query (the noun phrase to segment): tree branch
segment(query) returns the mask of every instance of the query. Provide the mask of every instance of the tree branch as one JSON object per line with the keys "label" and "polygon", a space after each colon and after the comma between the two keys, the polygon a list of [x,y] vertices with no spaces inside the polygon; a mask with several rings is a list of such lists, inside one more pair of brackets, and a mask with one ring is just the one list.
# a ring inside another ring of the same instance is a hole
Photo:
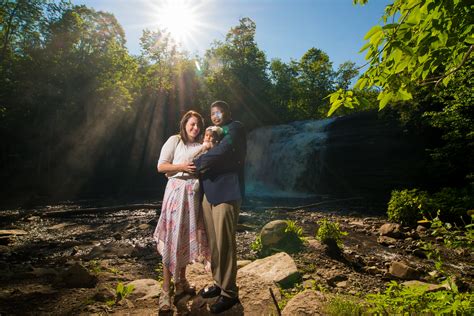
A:
{"label": "tree branch", "polygon": [[422,86],[430,84],[435,83],[435,88],[437,88],[437,87],[442,80],[448,76],[460,70],[464,64],[468,61],[470,55],[474,49],[474,45],[471,45],[469,49],[466,53],[462,61],[457,67],[450,71],[440,76],[427,79],[424,80],[420,82],[421,87]]}

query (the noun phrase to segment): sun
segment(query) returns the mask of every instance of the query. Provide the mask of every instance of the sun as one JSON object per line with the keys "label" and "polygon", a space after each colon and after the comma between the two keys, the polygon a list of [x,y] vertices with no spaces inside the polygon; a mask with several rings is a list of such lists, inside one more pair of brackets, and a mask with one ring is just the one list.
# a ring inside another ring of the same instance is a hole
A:
{"label": "sun", "polygon": [[181,0],[169,0],[167,1],[162,1],[156,9],[156,23],[160,26],[166,29],[175,40],[180,43],[183,44],[192,38],[198,27],[198,16],[197,8],[191,1]]}

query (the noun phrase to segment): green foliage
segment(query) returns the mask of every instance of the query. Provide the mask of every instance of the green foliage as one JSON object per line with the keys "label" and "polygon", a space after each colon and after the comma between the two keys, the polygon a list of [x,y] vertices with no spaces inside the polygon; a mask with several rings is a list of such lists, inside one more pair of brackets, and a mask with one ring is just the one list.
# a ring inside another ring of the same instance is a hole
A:
{"label": "green foliage", "polygon": [[[272,60],[270,67],[270,75],[273,85],[273,93],[274,101],[279,108],[281,113],[287,116],[281,116],[286,121],[312,119],[324,117],[328,110],[329,104],[326,96],[335,89],[346,88],[350,85],[351,80],[357,76],[358,72],[353,62],[347,61],[340,65],[336,72],[332,68],[332,63],[326,53],[319,49],[315,48],[310,48],[298,61],[293,60],[286,64],[277,59]],[[287,108],[282,112],[281,107]]]}
{"label": "green foliage", "polygon": [[360,303],[353,297],[338,294],[333,297],[332,296],[324,306],[324,314],[334,316],[347,316],[362,315],[362,307]]}
{"label": "green foliage", "polygon": [[287,227],[285,229],[285,233],[289,235],[299,239],[300,241],[304,241],[303,236],[303,228],[298,225],[295,221],[290,220],[286,220]]}
{"label": "green foliage", "polygon": [[369,314],[386,315],[420,315],[425,314],[448,315],[470,315],[474,310],[474,294],[470,293],[459,293],[456,287],[451,290],[445,290],[433,292],[427,292],[425,287],[418,287],[414,286],[408,287],[401,285],[393,280],[388,286],[384,293],[374,294],[370,294],[365,297],[368,304],[365,308]]}
{"label": "green foliage", "polygon": [[156,278],[158,281],[162,281],[163,279],[163,264],[161,263],[160,262],[154,270],[157,274]]}
{"label": "green foliage", "polygon": [[[430,222],[431,234],[434,237],[442,238],[443,242],[446,247],[454,249],[461,248],[466,249],[471,252],[474,250],[474,215],[471,215],[471,222],[462,228],[452,224],[441,221],[439,217],[440,210],[438,212],[438,216],[431,220],[426,220]],[[426,254],[429,259],[433,260],[435,266],[435,270],[439,272],[442,276],[447,276],[446,272],[443,267],[444,262],[442,257],[441,248],[438,244],[427,241],[419,241],[418,246],[425,251]]]}
{"label": "green foliage", "polygon": [[437,192],[430,194],[418,189],[407,190],[409,189],[392,191],[391,198],[388,204],[387,213],[389,220],[407,225],[415,225],[417,221],[423,218],[430,218],[439,217],[442,221],[461,222],[467,217],[467,212],[474,204],[474,200],[471,188],[464,188],[460,189],[452,188],[444,188]]}
{"label": "green foliage", "polygon": [[[391,4],[386,7],[382,20],[382,25],[376,25],[368,31],[364,39],[368,42],[361,48],[361,52],[366,51],[366,59],[369,66],[365,73],[359,78],[354,88],[359,89],[366,87],[381,87],[381,92],[378,97],[379,108],[383,109],[387,104],[399,101],[411,100],[414,92],[422,85],[430,84],[446,86],[452,79],[454,74],[465,66],[467,61],[471,58],[474,41],[472,17],[472,7],[467,0],[443,1],[394,0]],[[345,90],[340,90],[331,95],[332,99],[330,114],[342,106],[352,107],[360,103],[356,95],[350,99]],[[365,4],[368,0],[355,0],[354,3]]]}
{"label": "green foliage", "polygon": [[261,237],[259,234],[253,242],[252,242],[250,246],[252,250],[258,253],[262,251],[262,246]]}
{"label": "green foliage", "polygon": [[436,92],[428,102],[434,105],[423,113],[423,119],[427,120],[428,124],[434,128],[441,131],[442,144],[431,151],[431,156],[435,163],[435,167],[441,176],[448,175],[457,175],[456,184],[474,182],[474,160],[465,158],[474,156],[474,100],[472,89],[474,82],[474,69],[472,60],[466,66],[455,74],[453,79],[449,84],[447,88]]}
{"label": "green foliage", "polygon": [[[433,208],[440,211],[437,215],[440,219],[444,221],[459,222],[461,218],[467,218],[467,211],[474,206],[474,193],[472,189],[468,187],[459,189],[457,188],[443,188],[439,191],[434,193],[430,196],[430,203]],[[429,215],[434,215],[433,212]]]}
{"label": "green foliage", "polygon": [[268,62],[264,53],[258,46],[255,40],[256,28],[255,22],[248,17],[240,18],[238,25],[230,29],[224,42],[215,42],[212,48],[207,51],[204,59],[203,70],[204,79],[209,93],[209,101],[213,99],[226,99],[233,107],[232,112],[235,117],[244,122],[249,129],[266,124],[272,123],[278,120],[268,103],[270,97],[271,83],[267,75]]}
{"label": "green foliage", "polygon": [[292,253],[300,251],[303,246],[305,239],[303,236],[303,228],[298,225],[295,221],[289,220],[285,220],[287,225],[285,229],[285,235],[274,250],[275,251],[280,251],[282,250],[287,252]]}
{"label": "green foliage", "polygon": [[332,240],[335,241],[338,246],[341,247],[343,246],[342,237],[347,235],[347,232],[341,231],[339,223],[330,221],[326,219],[318,221],[319,228],[316,234],[316,238],[323,243],[327,243]]}
{"label": "green foliage", "polygon": [[445,245],[449,248],[466,248],[473,252],[474,248],[474,215],[471,215],[471,219],[469,224],[465,224],[463,228],[453,224],[441,221],[438,216],[430,221],[431,225],[432,235],[435,237],[442,237]]}
{"label": "green foliage", "polygon": [[89,269],[92,273],[96,274],[100,274],[98,273],[102,272],[102,266],[101,268],[99,260],[91,260],[89,263]]}
{"label": "green foliage", "polygon": [[440,248],[436,245],[430,242],[423,241],[419,241],[418,245],[421,249],[425,251],[427,258],[433,260],[435,266],[435,270],[437,271],[442,275],[446,275],[446,273],[444,269],[443,268],[443,260],[441,254]]}
{"label": "green foliage", "polygon": [[428,196],[427,192],[416,189],[410,190],[407,189],[403,190],[396,190],[392,191],[390,200],[388,203],[387,213],[389,220],[406,225],[415,225],[418,220],[422,219],[423,213],[427,208],[428,202]]}
{"label": "green foliage", "polygon": [[117,285],[115,292],[115,300],[109,301],[106,302],[107,305],[111,306],[118,303],[122,300],[126,298],[127,296],[133,292],[135,286],[131,285],[126,286],[121,282],[120,281]]}

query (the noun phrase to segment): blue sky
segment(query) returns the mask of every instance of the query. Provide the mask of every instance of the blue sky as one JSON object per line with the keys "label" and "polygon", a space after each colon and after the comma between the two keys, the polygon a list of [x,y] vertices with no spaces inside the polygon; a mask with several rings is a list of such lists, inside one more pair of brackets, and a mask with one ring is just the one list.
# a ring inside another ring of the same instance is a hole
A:
{"label": "blue sky", "polygon": [[[379,23],[384,7],[392,1],[382,0],[372,0],[365,6],[354,6],[350,0],[198,0],[181,0],[194,8],[196,25],[188,35],[191,39],[182,44],[190,52],[201,56],[214,40],[223,40],[230,28],[237,25],[240,18],[249,17],[257,24],[256,41],[260,49],[264,51],[268,59],[279,58],[286,62],[292,59],[298,60],[311,47],[319,48],[328,54],[335,68],[344,61],[351,60],[360,65],[364,63],[364,55],[357,52],[364,43],[363,38],[366,32],[374,25]],[[139,39],[144,28],[153,29],[158,26],[164,0],[73,0],[73,4],[84,4],[97,10],[113,13],[125,30],[128,48],[132,54],[140,54]]]}

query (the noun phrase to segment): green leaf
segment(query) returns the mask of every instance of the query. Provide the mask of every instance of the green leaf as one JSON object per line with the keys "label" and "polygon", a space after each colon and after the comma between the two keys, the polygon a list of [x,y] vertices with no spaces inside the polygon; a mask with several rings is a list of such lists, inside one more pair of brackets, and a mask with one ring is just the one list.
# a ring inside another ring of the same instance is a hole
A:
{"label": "green leaf", "polygon": [[352,100],[350,101],[346,101],[343,103],[344,107],[352,109],[354,109],[353,101]]}
{"label": "green leaf", "polygon": [[378,99],[380,100],[379,105],[379,110],[382,110],[388,103],[390,101],[393,99],[393,93],[389,92],[387,93],[383,92],[379,95]]}
{"label": "green leaf", "polygon": [[398,98],[402,100],[408,100],[412,99],[412,94],[409,92],[403,89],[400,89],[398,92]]}
{"label": "green leaf", "polygon": [[382,27],[385,30],[396,28],[399,24],[395,23],[389,23],[391,24],[387,24]]}
{"label": "green leaf", "polygon": [[354,86],[354,89],[360,89],[360,90],[364,89],[365,86],[366,88],[368,81],[368,79],[361,77],[363,78],[359,78],[359,79]]}
{"label": "green leaf", "polygon": [[428,61],[429,55],[427,54],[422,55],[418,56],[418,62],[420,63],[424,63],[427,59]]}
{"label": "green leaf", "polygon": [[471,34],[471,35],[467,37],[465,41],[466,43],[471,45],[474,44],[474,34]]}
{"label": "green leaf", "polygon": [[339,97],[340,96],[340,92],[338,91],[335,92],[330,94],[329,95],[330,99],[330,103],[334,103]]}
{"label": "green leaf", "polygon": [[366,42],[359,51],[359,53],[361,53],[366,50],[366,49],[372,45],[370,42]]}
{"label": "green leaf", "polygon": [[335,111],[342,105],[343,101],[342,99],[341,99],[331,104],[331,106],[330,110],[329,110],[327,115],[328,117],[332,115],[334,112]]}
{"label": "green leaf", "polygon": [[366,40],[367,40],[373,36],[373,35],[377,33],[382,32],[383,29],[382,28],[380,25],[376,25],[370,29],[366,34],[364,38]]}
{"label": "green leaf", "polygon": [[370,107],[370,102],[366,99],[362,97],[358,96],[360,97],[357,97],[357,99],[359,103],[362,107],[366,108]]}
{"label": "green leaf", "polygon": [[394,73],[399,73],[403,71],[410,63],[410,59],[408,58],[406,58],[397,63],[395,65]]}

